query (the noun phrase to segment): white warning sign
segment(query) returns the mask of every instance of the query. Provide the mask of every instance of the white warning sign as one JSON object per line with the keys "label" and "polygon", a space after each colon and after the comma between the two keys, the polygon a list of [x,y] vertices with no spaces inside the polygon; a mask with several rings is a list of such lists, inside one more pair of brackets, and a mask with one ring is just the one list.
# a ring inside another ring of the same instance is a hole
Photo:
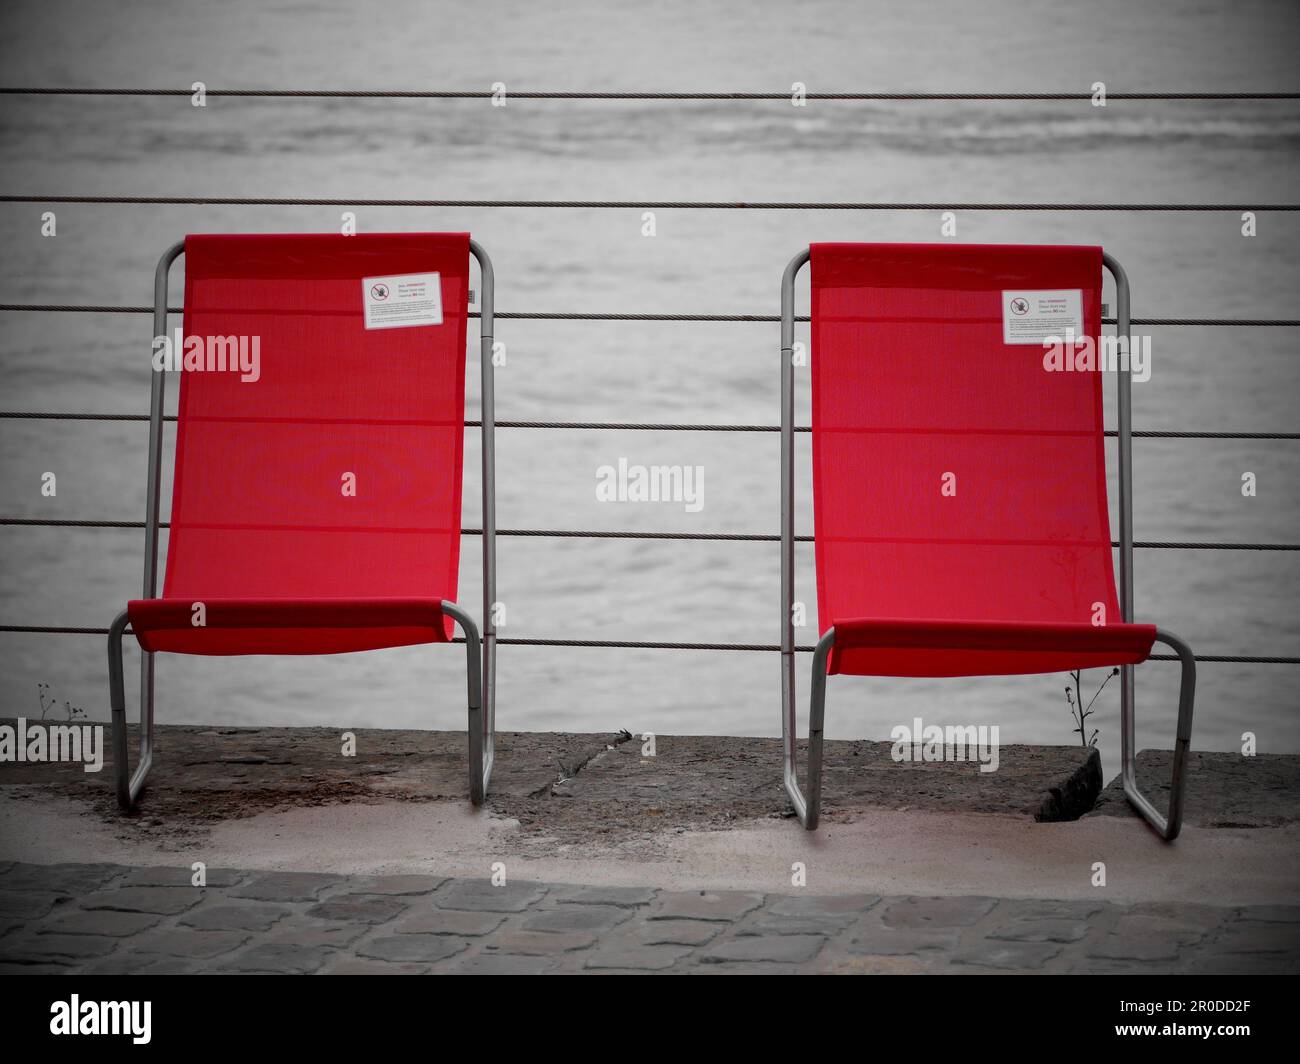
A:
{"label": "white warning sign", "polygon": [[376,329],[439,325],[443,324],[440,273],[431,273],[362,278],[364,317],[364,328]]}
{"label": "white warning sign", "polygon": [[1078,338],[1084,335],[1081,289],[1067,290],[1003,290],[1002,298],[1003,343],[1010,345],[1016,344],[1041,346],[1048,338],[1063,339],[1068,331]]}

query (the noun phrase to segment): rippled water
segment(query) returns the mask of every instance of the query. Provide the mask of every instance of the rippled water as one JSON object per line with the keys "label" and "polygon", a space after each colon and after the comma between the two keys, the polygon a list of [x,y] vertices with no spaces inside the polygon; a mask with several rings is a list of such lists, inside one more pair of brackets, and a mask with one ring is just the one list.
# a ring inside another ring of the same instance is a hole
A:
{"label": "rippled water", "polygon": [[[508,198],[972,202],[1293,202],[1300,110],[1294,103],[1028,103],[536,102],[216,99],[196,110],[187,99],[0,97],[0,192],[356,198]],[[1,15],[0,56],[5,84],[465,88],[784,90],[797,79],[814,91],[1084,91],[1101,79],[1113,90],[1293,90],[1297,16],[1292,4],[1060,4],[1028,16],[1012,3],[491,5],[491,10],[410,1],[348,8],[331,4],[9,4]],[[938,212],[658,210],[656,237],[641,236],[641,210],[358,209],[362,230],[470,229],[496,260],[499,310],[775,313],[783,263],[810,240],[938,240]],[[496,330],[510,354],[497,379],[499,419],[776,423],[778,387],[775,324],[502,321]],[[770,434],[499,431],[499,520],[501,527],[776,532],[778,440]],[[776,545],[502,538],[499,581],[513,636],[773,642],[779,633]],[[1295,214],[1260,213],[1256,238],[1241,237],[1239,213],[960,212],[958,240],[1101,243],[1128,267],[1139,317],[1294,317],[1300,265]],[[499,724],[511,728],[760,734],[779,730],[775,655],[505,647],[500,660]],[[431,646],[320,659],[161,660],[161,721],[463,727],[459,653]],[[146,304],[157,254],[186,232],[335,231],[341,209],[58,205],[58,238],[40,237],[41,204],[0,204],[4,303]],[[1140,540],[1295,541],[1300,443],[1145,440],[1135,443],[1136,533]],[[1296,431],[1300,372],[1293,329],[1156,328],[1153,379],[1134,390],[1138,429]],[[1298,654],[1300,566],[1295,553],[1145,551],[1137,556],[1138,615],[1184,635],[1201,653]],[[6,410],[137,412],[147,408],[147,316],[4,313],[0,358]],[[136,520],[143,514],[146,427],[139,423],[0,421],[0,486],[7,515]],[[103,626],[140,587],[140,532],[2,528],[4,622]],[[1000,724],[1003,742],[1069,742],[1062,676],[930,681],[844,679],[831,684],[829,735],[883,737],[899,719]],[[1293,667],[1203,664],[1194,745],[1226,750],[1254,731],[1263,751],[1300,751]],[[37,713],[35,685],[107,717],[104,647],[96,637],[0,635],[3,713]],[[706,506],[597,504],[594,470],[623,456],[633,463],[705,465]],[[1168,744],[1176,682],[1173,666],[1150,664],[1139,675],[1142,742]],[[1115,765],[1118,701],[1111,689],[1098,702],[1103,754]],[[466,457],[466,524],[477,523],[476,440]],[[814,617],[811,549],[799,549],[798,591]],[[811,530],[806,450],[800,456],[800,531]],[[463,551],[462,587],[478,583],[476,542]],[[58,471],[58,497],[40,497],[40,473]],[[1258,497],[1240,496],[1242,472],[1258,474]]]}

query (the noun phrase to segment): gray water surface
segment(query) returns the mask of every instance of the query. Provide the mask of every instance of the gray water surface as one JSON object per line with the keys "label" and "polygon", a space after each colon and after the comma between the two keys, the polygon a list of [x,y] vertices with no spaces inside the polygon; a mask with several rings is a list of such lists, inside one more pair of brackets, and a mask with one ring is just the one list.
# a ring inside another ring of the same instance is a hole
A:
{"label": "gray water surface", "polygon": [[[1295,201],[1300,115],[1296,102],[943,103],[570,101],[225,99],[0,96],[0,191],[16,194],[293,197],[1155,203]],[[117,5],[50,1],[6,4],[0,16],[0,82],[43,85],[378,88],[784,91],[800,80],[812,91],[1087,91],[1098,80],[1114,91],[1295,91],[1300,14],[1285,3],[766,3],[375,4],[154,2]],[[362,231],[469,229],[496,260],[498,310],[775,314],[783,264],[810,240],[941,240],[938,212],[657,210],[655,237],[642,237],[642,210],[394,209],[356,208]],[[776,325],[501,320],[508,361],[497,373],[497,417],[506,420],[777,423]],[[759,434],[501,430],[497,436],[500,527],[777,532],[777,437]],[[507,636],[774,643],[778,637],[777,545],[503,538],[498,544]],[[500,655],[499,725],[506,729],[776,735],[780,682],[775,654],[506,647]],[[1127,266],[1138,317],[1295,317],[1300,218],[1261,212],[1256,237],[1242,237],[1240,211],[1207,212],[959,212],[958,241],[1100,243]],[[444,647],[421,647],[326,658],[161,659],[159,720],[185,723],[463,728],[463,656]],[[0,300],[13,303],[147,304],[159,252],[188,232],[338,231],[342,208],[57,205],[57,238],[40,236],[42,204],[1,204]],[[1140,540],[1297,541],[1300,442],[1142,440],[1135,442],[1136,534]],[[1137,429],[1296,431],[1300,377],[1295,328],[1155,328],[1153,378],[1133,390]],[[1137,616],[1184,635],[1202,654],[1300,654],[1300,560],[1295,553],[1145,550],[1137,555]],[[149,318],[139,315],[0,313],[4,409],[138,413],[147,410]],[[143,516],[146,428],[142,423],[0,421],[0,510],[11,516],[137,520]],[[882,738],[896,722],[999,724],[1003,743],[1072,742],[1063,675],[955,680],[840,679],[831,683],[828,735]],[[0,528],[4,623],[104,626],[140,588],[141,532]],[[1202,664],[1194,746],[1235,750],[1248,730],[1264,752],[1300,751],[1296,667]],[[38,715],[36,684],[106,719],[106,657],[99,637],[0,634],[0,713]],[[597,503],[595,469],[624,457],[631,463],[704,465],[706,505]],[[1170,744],[1177,679],[1174,665],[1148,664],[1138,678],[1141,744]],[[1103,755],[1116,766],[1118,698],[1113,686],[1096,703]],[[477,439],[466,450],[465,525],[478,525]],[[478,541],[463,547],[462,596],[477,612]],[[800,548],[797,593],[816,617],[811,548]],[[812,530],[806,439],[801,441],[799,531]],[[40,496],[42,472],[57,471],[58,497]],[[1242,497],[1242,473],[1256,473],[1258,496]],[[807,424],[807,377],[799,378],[800,421]]]}

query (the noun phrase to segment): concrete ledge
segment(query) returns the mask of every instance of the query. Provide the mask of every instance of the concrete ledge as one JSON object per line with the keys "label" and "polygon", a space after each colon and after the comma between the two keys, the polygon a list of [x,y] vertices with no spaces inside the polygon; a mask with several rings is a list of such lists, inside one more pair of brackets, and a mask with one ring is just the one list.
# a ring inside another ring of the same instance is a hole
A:
{"label": "concrete ledge", "polygon": [[[642,756],[643,742],[626,732],[606,734],[501,732],[488,809],[548,835],[651,834],[667,829],[711,830],[745,820],[792,816],[780,782],[780,742],[775,739],[709,736],[657,736],[654,757]],[[324,728],[253,728],[158,726],[154,766],[140,814],[132,819],[138,829],[189,829],[272,811],[353,803],[466,801],[467,743],[464,732],[370,729],[355,730],[356,756],[342,756],[343,731]],[[1090,816],[1136,818],[1116,777],[1103,789],[1099,756],[1078,747],[1005,746],[996,772],[981,772],[978,762],[894,762],[889,742],[827,741],[823,808],[828,823],[851,823],[873,812],[909,810],[995,814],[1055,823]],[[1300,757],[1264,754],[1248,758],[1229,753],[1192,752],[1185,819],[1189,825],[1216,828],[1285,826],[1300,823]],[[32,784],[40,791],[89,802],[105,819],[120,820],[112,794],[111,752],[100,773],[86,773],[79,764],[0,762],[0,785]],[[1139,783],[1159,808],[1167,804],[1171,752],[1149,749],[1138,754]]]}
{"label": "concrete ledge", "polygon": [[[1236,777],[1233,818],[1209,818],[1215,829],[1190,824],[1176,843],[1166,844],[1126,811],[1058,822],[1090,807],[1101,786],[1095,753],[1077,748],[1003,747],[998,772],[980,774],[978,763],[895,763],[886,743],[828,743],[827,814],[819,832],[804,832],[794,820],[781,788],[777,739],[658,736],[655,758],[642,758],[642,740],[627,735],[504,734],[488,808],[474,811],[468,803],[465,734],[372,730],[356,732],[357,756],[342,757],[342,733],[333,729],[163,727],[152,781],[136,814],[121,816],[113,798],[111,769],[87,775],[78,764],[0,764],[0,861],[105,863],[143,868],[203,861],[208,867],[293,873],[483,877],[506,865],[511,879],[607,888],[860,894],[1043,899],[1216,906],[1300,904],[1300,823],[1244,828],[1230,826],[1253,809],[1280,818],[1276,791],[1293,794],[1294,767]],[[1201,757],[1192,770],[1193,795],[1212,791],[1219,758]],[[1110,873],[1104,885],[1094,878],[1099,861]],[[1231,772],[1250,772],[1231,758],[1221,761]]]}
{"label": "concrete ledge", "polygon": [[[35,784],[35,793],[53,793],[88,803],[106,820],[145,833],[185,832],[266,812],[349,803],[467,801],[467,742],[464,733],[369,729],[355,730],[356,756],[342,756],[343,732],[325,728],[215,728],[196,726],[158,726],[153,770],[137,815],[121,818],[113,798],[111,761],[99,773],[87,774],[79,764],[0,763],[0,784]],[[655,757],[642,757],[642,741],[625,732],[611,734],[501,733],[488,808],[546,836],[579,839],[727,828],[742,820],[793,816],[781,783],[781,747],[777,739],[700,736],[657,736]],[[826,822],[850,823],[879,810],[999,814],[1041,821],[1075,820],[1091,809],[1102,787],[1097,753],[1076,747],[1002,746],[997,772],[981,772],[979,762],[894,762],[889,743],[827,741],[824,802]]]}
{"label": "concrete ledge", "polygon": [[[1300,757],[1263,754],[1247,757],[1231,753],[1193,751],[1190,755],[1184,818],[1187,824],[1210,828],[1253,828],[1286,826],[1300,822]],[[1172,769],[1172,751],[1146,750],[1139,753],[1137,761],[1138,786],[1159,810],[1167,809]],[[1090,816],[1140,818],[1124,796],[1121,778],[1115,777],[1102,792]]]}

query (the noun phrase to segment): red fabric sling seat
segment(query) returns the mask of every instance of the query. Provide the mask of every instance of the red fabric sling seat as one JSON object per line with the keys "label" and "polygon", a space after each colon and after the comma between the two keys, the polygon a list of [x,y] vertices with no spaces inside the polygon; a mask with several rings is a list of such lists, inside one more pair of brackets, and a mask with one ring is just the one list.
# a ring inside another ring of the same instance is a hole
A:
{"label": "red fabric sling seat", "polygon": [[1084,336],[1100,334],[1101,248],[956,245],[821,244],[811,247],[812,323],[812,433],[816,571],[820,630],[836,629],[828,672],[888,676],[945,676],[1050,672],[1143,662],[1151,653],[1156,626],[1123,623],[1116,594],[1107,503],[1101,372],[1047,370],[1041,343],[1004,343],[1004,303],[1015,291],[1080,291]]}
{"label": "red fabric sling seat", "polygon": [[[208,655],[333,653],[449,640],[454,630],[440,603],[456,599],[460,542],[469,249],[468,234],[188,236],[185,245],[184,336],[257,337],[260,363],[257,380],[242,380],[239,371],[209,369],[181,373],[171,524],[162,597],[128,603],[131,626],[144,650]],[[362,282],[413,275],[439,275],[442,323],[366,328]]]}
{"label": "red fabric sling seat", "polygon": [[[440,599],[424,598],[237,599],[187,598],[164,598],[152,600],[132,600],[127,606],[132,625],[143,649],[215,656],[249,654],[330,654],[449,640],[451,620],[443,617]],[[202,601],[206,614],[203,628],[194,627],[193,603]]]}

